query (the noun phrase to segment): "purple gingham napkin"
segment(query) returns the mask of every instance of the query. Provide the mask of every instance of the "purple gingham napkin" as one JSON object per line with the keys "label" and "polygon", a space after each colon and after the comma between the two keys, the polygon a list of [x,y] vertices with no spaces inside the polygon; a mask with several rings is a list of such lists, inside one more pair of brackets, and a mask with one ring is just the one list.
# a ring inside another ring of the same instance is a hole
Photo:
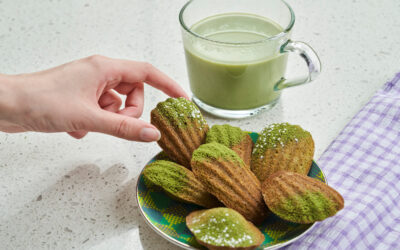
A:
{"label": "purple gingham napkin", "polygon": [[319,160],[318,164],[327,176],[328,184],[336,189],[344,196],[345,206],[338,214],[319,223],[307,234],[302,238],[287,247],[290,249],[400,249],[400,73],[398,73],[393,80],[385,84],[350,122],[328,148]]}

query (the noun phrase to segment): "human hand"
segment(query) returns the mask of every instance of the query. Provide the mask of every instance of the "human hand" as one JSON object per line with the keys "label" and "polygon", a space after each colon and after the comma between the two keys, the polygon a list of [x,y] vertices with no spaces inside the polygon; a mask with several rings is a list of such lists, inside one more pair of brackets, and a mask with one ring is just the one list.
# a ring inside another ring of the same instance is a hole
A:
{"label": "human hand", "polygon": [[[157,69],[147,63],[117,59],[113,59],[101,56],[92,56],[75,61],[44,71],[31,74],[26,74],[14,76],[0,76],[0,130],[6,132],[38,131],[43,132],[67,132],[75,138],[82,138],[89,131],[104,133],[130,140],[141,141],[154,141],[160,139],[160,132],[152,125],[137,118],[142,115],[144,102],[144,82],[162,91],[172,97],[188,97],[181,87],[174,81]],[[126,96],[125,107],[120,109],[122,101],[116,92]]]}

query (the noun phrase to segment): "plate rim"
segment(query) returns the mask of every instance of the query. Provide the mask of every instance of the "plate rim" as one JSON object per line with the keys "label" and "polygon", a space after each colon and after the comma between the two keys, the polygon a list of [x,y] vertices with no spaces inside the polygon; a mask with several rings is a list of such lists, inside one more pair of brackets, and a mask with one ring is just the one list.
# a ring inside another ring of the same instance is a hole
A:
{"label": "plate rim", "polygon": [[[148,161],[147,162],[145,166],[143,168],[138,176],[136,184],[136,199],[140,213],[144,219],[145,222],[159,235],[163,238],[172,243],[184,249],[197,250],[199,250],[198,249],[177,240],[161,231],[159,228],[154,225],[146,215],[139,201],[139,183],[141,178],[143,174],[144,168],[150,163],[151,163],[154,157],[152,157],[152,159]],[[159,155],[162,151],[160,151],[160,152],[155,155]]]}
{"label": "plate rim", "polygon": [[[179,241],[168,235],[163,232],[151,222],[149,218],[148,218],[143,210],[141,205],[139,201],[139,183],[141,178],[143,174],[144,168],[151,162],[152,162],[155,156],[153,156],[145,165],[138,176],[136,184],[136,199],[140,213],[144,219],[145,222],[159,235],[163,238],[172,243],[184,249],[197,250],[199,248],[195,248],[189,245]],[[317,223],[319,223],[318,221],[313,223],[314,224],[301,234],[290,240],[263,248],[263,250],[268,250],[277,249],[288,245],[296,241],[302,237],[313,228],[314,228]],[[313,163],[319,168],[321,172],[326,184],[328,184],[327,178],[326,177],[324,173],[317,163],[316,163],[313,158]],[[161,150],[160,152],[156,154],[156,156],[162,152]],[[250,132],[253,133],[255,132]]]}

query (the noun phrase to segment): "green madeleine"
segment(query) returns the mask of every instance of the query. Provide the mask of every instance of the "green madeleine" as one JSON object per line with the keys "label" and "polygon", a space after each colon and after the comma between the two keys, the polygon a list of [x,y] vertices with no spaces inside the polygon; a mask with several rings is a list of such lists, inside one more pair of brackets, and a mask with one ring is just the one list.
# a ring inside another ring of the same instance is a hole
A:
{"label": "green madeleine", "polygon": [[168,161],[164,160],[158,160],[148,165],[147,165],[143,172],[144,177],[149,181],[155,185],[160,186],[165,190],[173,194],[180,192],[185,188],[187,182],[186,173],[183,167],[173,162]]}
{"label": "green madeleine", "polygon": [[240,167],[245,165],[242,159],[238,156],[236,152],[235,152],[229,148],[219,143],[215,142],[210,142],[212,143],[207,143],[202,145],[197,149],[193,152],[192,159],[192,161],[198,161],[196,162],[207,161],[212,161],[218,159],[223,159],[229,161],[236,162],[234,163],[239,163]]}
{"label": "green madeleine", "polygon": [[249,222],[239,213],[232,209],[221,207],[202,211],[198,216],[196,216],[188,226],[197,239],[208,244],[216,246],[245,247],[253,245],[257,240],[254,236],[252,231],[249,227]]}
{"label": "green madeleine", "polygon": [[335,204],[321,193],[319,192],[307,192],[300,195],[298,194],[286,198],[284,202],[275,207],[270,207],[271,211],[276,214],[280,217],[289,221],[320,221],[335,214],[337,211],[335,208]]}
{"label": "green madeleine", "polygon": [[182,128],[186,128],[188,124],[187,123],[187,119],[195,120],[203,127],[207,125],[207,124],[200,111],[196,105],[192,102],[182,97],[177,98],[169,98],[165,101],[161,102],[157,104],[156,109],[160,114],[168,120],[171,125]]}
{"label": "green madeleine", "polygon": [[215,142],[217,142],[226,146],[230,148],[235,145],[239,144],[242,140],[247,134],[247,133],[243,131],[238,127],[236,127],[226,124],[222,125],[216,125],[212,126],[210,130],[207,132],[206,143]]}
{"label": "green madeleine", "polygon": [[292,141],[297,141],[306,137],[312,136],[311,134],[297,125],[292,125],[288,123],[280,123],[278,124],[272,124],[263,129],[263,130],[260,134],[258,139],[254,147],[253,154],[255,156],[259,156],[263,154],[267,149],[271,148],[275,148],[278,146],[284,147],[285,144]]}

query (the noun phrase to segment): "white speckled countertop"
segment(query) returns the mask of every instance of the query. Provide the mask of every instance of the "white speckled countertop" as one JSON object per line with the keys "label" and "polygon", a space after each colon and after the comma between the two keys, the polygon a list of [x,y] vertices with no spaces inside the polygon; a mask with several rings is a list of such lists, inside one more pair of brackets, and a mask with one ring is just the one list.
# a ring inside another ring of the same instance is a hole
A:
{"label": "white speckled countertop", "polygon": [[[0,249],[178,249],[150,229],[139,214],[134,196],[136,179],[143,166],[159,149],[156,143],[148,144],[130,142],[104,135],[92,133],[80,141],[65,134],[42,134],[38,133],[8,134],[0,133]],[[316,160],[343,127],[380,86],[400,70],[400,16],[400,2],[395,0],[372,1],[352,0],[319,1],[315,0],[290,1],[297,17],[292,39],[308,42],[319,53],[323,66],[322,75],[314,82],[306,86],[288,89],[284,92],[280,103],[271,111],[250,119],[229,122],[245,129],[259,131],[266,123],[286,121],[298,124],[311,131],[316,142]],[[0,73],[10,74],[36,71],[93,54],[147,61],[158,67],[182,84],[185,89],[189,89],[177,15],[185,0],[130,0],[42,1],[0,0]],[[146,88],[146,99],[143,119],[149,120],[149,112],[165,95],[151,88]],[[206,116],[210,124],[228,122]],[[293,62],[289,68],[293,68],[297,65]]]}

